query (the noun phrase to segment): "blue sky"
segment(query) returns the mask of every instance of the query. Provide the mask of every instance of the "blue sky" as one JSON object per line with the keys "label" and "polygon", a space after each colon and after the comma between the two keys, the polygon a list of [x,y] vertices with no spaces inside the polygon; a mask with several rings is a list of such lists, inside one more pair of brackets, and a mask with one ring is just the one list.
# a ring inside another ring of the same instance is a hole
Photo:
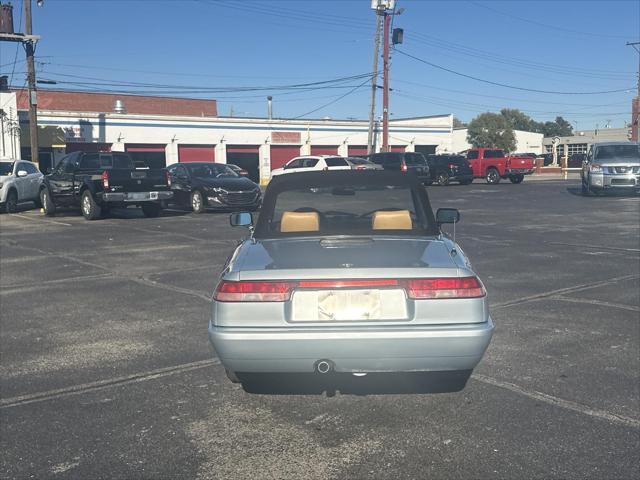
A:
{"label": "blue sky", "polygon": [[[274,116],[314,118],[367,118],[370,94],[366,77],[302,92],[275,88],[371,73],[375,17],[368,0],[45,0],[43,8],[33,7],[34,33],[43,36],[36,53],[39,78],[57,80],[60,88],[159,91],[219,100],[219,115],[266,116],[266,95],[274,95]],[[638,54],[624,43],[640,39],[640,1],[461,1],[398,0],[397,6],[406,10],[395,18],[395,26],[405,28],[403,52],[446,69],[520,89],[488,84],[439,69],[399,53],[393,53],[391,71],[391,118],[451,113],[466,121],[485,111],[498,111],[501,107],[519,108],[538,120],[549,120],[560,114],[583,130],[610,123],[612,127],[624,126],[635,90]],[[14,87],[24,85],[24,54],[20,49],[14,70],[15,45],[0,42],[0,71],[11,76]],[[22,0],[13,0],[15,25],[21,19]],[[623,92],[584,95],[579,93],[624,90]],[[263,87],[256,91],[237,91],[238,87]],[[571,93],[556,94],[527,91],[523,89]],[[227,91],[214,93],[207,90],[226,87]]]}

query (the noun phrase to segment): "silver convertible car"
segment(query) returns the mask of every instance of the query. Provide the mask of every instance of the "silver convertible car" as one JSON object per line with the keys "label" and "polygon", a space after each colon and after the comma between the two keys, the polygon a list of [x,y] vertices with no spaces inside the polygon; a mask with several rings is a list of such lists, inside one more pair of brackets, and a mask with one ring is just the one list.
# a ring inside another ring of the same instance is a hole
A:
{"label": "silver convertible car", "polygon": [[231,225],[250,227],[250,236],[239,244],[227,262],[213,296],[212,315],[209,325],[209,338],[230,379],[244,383],[263,374],[306,373],[327,377],[334,373],[361,375],[377,372],[443,372],[464,380],[458,390],[463,388],[473,368],[479,363],[490,341],[494,327],[489,312],[485,288],[460,247],[440,230],[441,224],[458,222],[459,214],[456,209],[440,209],[434,217],[425,189],[414,176],[388,171],[332,171],[289,174],[273,178],[267,189],[255,227],[250,213],[232,213]]}

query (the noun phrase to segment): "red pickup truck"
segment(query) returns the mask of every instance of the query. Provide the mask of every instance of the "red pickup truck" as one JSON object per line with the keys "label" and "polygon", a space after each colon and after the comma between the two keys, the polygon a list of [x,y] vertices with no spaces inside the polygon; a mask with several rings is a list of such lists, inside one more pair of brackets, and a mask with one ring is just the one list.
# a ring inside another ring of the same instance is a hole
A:
{"label": "red pickup truck", "polygon": [[497,184],[502,179],[508,178],[512,183],[521,183],[526,175],[533,173],[535,166],[535,159],[523,156],[505,156],[504,152],[500,149],[480,148],[475,148],[467,151],[467,159],[473,171],[474,178],[485,178],[488,184]]}

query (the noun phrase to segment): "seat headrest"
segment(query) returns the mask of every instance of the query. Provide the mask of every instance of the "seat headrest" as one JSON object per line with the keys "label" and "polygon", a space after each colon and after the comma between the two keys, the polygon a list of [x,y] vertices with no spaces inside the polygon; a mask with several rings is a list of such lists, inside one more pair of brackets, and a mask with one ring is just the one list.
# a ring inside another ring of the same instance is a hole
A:
{"label": "seat headrest", "polygon": [[285,211],[282,216],[280,226],[280,231],[284,233],[289,232],[310,232],[319,231],[319,216],[317,212],[301,212]]}
{"label": "seat headrest", "polygon": [[412,222],[409,210],[400,210],[398,211],[375,211],[372,218],[372,230],[412,230]]}

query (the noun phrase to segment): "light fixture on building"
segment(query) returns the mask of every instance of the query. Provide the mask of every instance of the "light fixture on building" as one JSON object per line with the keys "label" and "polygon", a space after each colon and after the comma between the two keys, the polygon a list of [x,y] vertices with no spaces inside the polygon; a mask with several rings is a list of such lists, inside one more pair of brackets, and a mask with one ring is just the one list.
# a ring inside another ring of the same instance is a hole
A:
{"label": "light fixture on building", "polygon": [[115,101],[115,102],[113,110],[116,113],[118,113],[122,114],[126,113],[126,109],[123,101],[119,99]]}

